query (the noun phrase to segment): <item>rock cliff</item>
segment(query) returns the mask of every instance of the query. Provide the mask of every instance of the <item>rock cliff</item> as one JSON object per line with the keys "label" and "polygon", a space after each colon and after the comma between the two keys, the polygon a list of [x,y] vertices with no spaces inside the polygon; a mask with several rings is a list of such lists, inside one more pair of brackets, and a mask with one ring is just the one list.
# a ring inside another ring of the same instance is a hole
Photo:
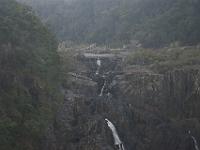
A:
{"label": "rock cliff", "polygon": [[[113,58],[101,58],[102,64],[100,68],[100,74],[96,75],[95,72],[98,66],[96,63],[97,58],[94,57],[90,58],[77,56],[81,68],[85,68],[84,74],[77,69],[75,74],[68,74],[69,83],[65,84],[64,88],[65,94],[65,100],[56,117],[54,123],[49,128],[44,143],[44,150],[113,150],[118,149],[114,144],[112,134],[105,122],[105,117],[113,122],[124,145],[126,150],[195,150],[195,144],[191,135],[197,140],[197,145],[200,141],[200,124],[199,120],[200,116],[200,73],[199,69],[177,69],[161,74],[159,74],[142,66],[136,65],[128,66],[123,64],[123,58],[113,56]],[[103,88],[102,96],[98,96]]]}

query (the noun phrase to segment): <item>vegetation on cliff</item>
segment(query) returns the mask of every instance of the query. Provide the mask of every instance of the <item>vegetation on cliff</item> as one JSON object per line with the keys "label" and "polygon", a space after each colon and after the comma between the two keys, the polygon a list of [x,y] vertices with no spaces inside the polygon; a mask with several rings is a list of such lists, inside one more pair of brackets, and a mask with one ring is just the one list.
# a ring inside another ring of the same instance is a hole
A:
{"label": "vegetation on cliff", "polygon": [[37,17],[35,17],[33,12],[30,8],[23,6],[12,0],[0,0],[0,67],[1,68],[0,73],[0,150],[38,150],[40,146],[42,138],[46,129],[47,125],[52,119],[57,106],[63,98],[59,90],[60,79],[61,79],[59,64],[60,64],[58,55],[56,51],[57,47],[57,43],[54,37],[44,26]]}
{"label": "vegetation on cliff", "polygon": [[155,71],[160,73],[164,73],[168,71],[171,71],[176,69],[193,68],[199,68],[200,64],[200,51],[199,47],[170,47],[172,48],[153,49],[140,49],[136,50],[131,54],[127,57],[126,62],[127,64],[132,65],[136,65],[145,66]]}

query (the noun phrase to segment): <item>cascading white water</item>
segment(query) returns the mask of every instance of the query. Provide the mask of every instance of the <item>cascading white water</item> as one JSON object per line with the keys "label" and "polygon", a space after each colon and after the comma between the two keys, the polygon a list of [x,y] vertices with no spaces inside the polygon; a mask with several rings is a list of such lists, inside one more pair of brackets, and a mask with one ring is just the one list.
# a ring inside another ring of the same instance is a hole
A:
{"label": "cascading white water", "polygon": [[98,65],[97,70],[95,74],[97,74],[98,76],[101,65],[101,61],[98,57],[96,64],[97,62],[97,67]]}
{"label": "cascading white water", "polygon": [[192,134],[191,136],[191,131],[189,130],[188,132],[190,136],[194,143],[195,150],[199,150],[198,144],[196,139]]}
{"label": "cascading white water", "polygon": [[[99,72],[101,65],[101,61],[98,57],[96,64],[97,62],[97,67],[98,65],[96,73],[94,74],[98,75],[99,73]],[[103,96],[103,94],[106,84],[106,80],[105,80],[103,86],[102,85],[101,91],[99,95],[99,96]],[[105,79],[105,76],[103,75],[102,77]]]}
{"label": "cascading white water", "polygon": [[97,65],[100,66],[101,66],[101,61],[98,57],[97,61]]}
{"label": "cascading white water", "polygon": [[99,95],[99,96],[103,96],[103,93],[106,85],[106,81],[104,81],[104,84]]}
{"label": "cascading white water", "polygon": [[194,143],[195,149],[195,150],[199,150],[198,144],[196,138],[193,136],[191,136],[192,139]]}
{"label": "cascading white water", "polygon": [[106,118],[105,121],[106,121],[108,126],[112,132],[114,140],[114,145],[118,146],[118,149],[121,150],[125,150],[124,146],[121,140],[120,139],[116,129],[112,122],[110,121]]}

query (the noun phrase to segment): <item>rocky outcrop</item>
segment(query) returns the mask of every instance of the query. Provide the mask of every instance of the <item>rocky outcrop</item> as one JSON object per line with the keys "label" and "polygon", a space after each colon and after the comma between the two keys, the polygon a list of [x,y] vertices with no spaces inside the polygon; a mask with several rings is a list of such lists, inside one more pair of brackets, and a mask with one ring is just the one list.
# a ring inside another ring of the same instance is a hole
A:
{"label": "rocky outcrop", "polygon": [[[200,143],[200,110],[197,108],[200,108],[200,73],[198,69],[184,69],[176,70],[163,74],[159,74],[140,66],[123,66],[122,62],[114,59],[105,59],[102,66],[100,75],[94,75],[96,69],[95,60],[88,60],[84,58],[80,59],[90,72],[87,77],[70,74],[68,82],[64,88],[65,92],[65,100],[62,107],[58,113],[53,124],[49,127],[47,137],[45,141],[45,150],[113,150],[118,149],[114,144],[112,134],[105,122],[105,118],[109,118],[115,126],[126,150],[191,150],[195,149],[193,141],[188,133],[190,129],[192,134],[197,139],[197,143]],[[105,80],[107,81],[103,95],[99,97],[99,92]]]}
{"label": "rocky outcrop", "polygon": [[[128,142],[129,149],[137,149],[139,150],[144,149],[160,149],[165,150],[194,149],[191,139],[188,134],[188,130],[192,129],[194,134],[199,138],[200,133],[199,132],[200,123],[198,118],[200,113],[198,110],[200,102],[199,88],[200,86],[199,81],[200,77],[199,74],[199,70],[195,70],[191,69],[187,70],[177,70],[163,74],[156,74],[144,69],[138,70],[133,66],[134,70],[127,70],[121,75],[116,77],[113,82],[115,83],[112,88],[113,93],[117,99],[124,99],[122,102],[126,104],[126,108],[125,106],[124,111],[125,113],[128,109],[132,114],[132,118],[127,118],[129,124],[132,120],[130,127],[120,127],[128,131],[122,131],[126,133],[126,137],[128,135],[129,139],[124,139]],[[123,122],[119,123],[123,125]],[[130,133],[131,130],[134,133]]]}

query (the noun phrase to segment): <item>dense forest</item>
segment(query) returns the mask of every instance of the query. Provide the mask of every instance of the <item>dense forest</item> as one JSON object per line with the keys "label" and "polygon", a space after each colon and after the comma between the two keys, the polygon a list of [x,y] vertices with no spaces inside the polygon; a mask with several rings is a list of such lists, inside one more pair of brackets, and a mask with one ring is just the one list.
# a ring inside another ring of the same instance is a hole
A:
{"label": "dense forest", "polygon": [[44,135],[47,124],[52,121],[56,108],[62,100],[62,95],[59,90],[61,77],[60,72],[60,63],[58,55],[56,51],[57,47],[57,42],[54,37],[34,14],[30,8],[20,5],[13,0],[0,0],[0,69],[0,144],[0,150],[37,150],[41,144],[41,139]]}
{"label": "dense forest", "polygon": [[53,0],[49,1],[41,0],[31,0],[27,1],[21,0],[29,4],[36,10],[43,20],[57,36],[61,40],[72,41],[78,43],[96,43],[104,45],[114,45],[118,46],[129,43],[133,41],[138,41],[145,47],[160,47],[169,46],[174,44],[181,45],[194,45],[199,43],[200,31],[200,2],[197,0],[128,0],[119,1],[121,0],[59,0],[55,1]]}

